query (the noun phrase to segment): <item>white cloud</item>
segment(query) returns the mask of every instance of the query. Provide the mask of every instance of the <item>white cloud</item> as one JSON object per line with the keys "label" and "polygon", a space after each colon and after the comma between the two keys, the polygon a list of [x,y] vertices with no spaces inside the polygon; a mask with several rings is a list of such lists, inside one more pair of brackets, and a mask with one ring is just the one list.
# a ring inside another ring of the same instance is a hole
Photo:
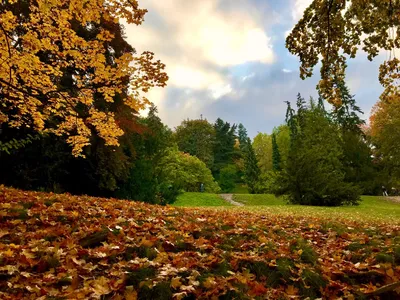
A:
{"label": "white cloud", "polygon": [[282,71],[282,72],[287,73],[291,73],[294,71],[287,69],[283,68]]}
{"label": "white cloud", "polygon": [[271,63],[275,60],[270,38],[263,29],[262,18],[258,16],[254,7],[246,1],[240,0],[230,3],[230,10],[221,10],[218,5],[220,0],[142,0],[141,5],[149,10],[148,16],[144,19],[156,20],[158,24],[153,24],[144,22],[142,26],[126,25],[126,33],[128,41],[140,52],[147,50],[153,51],[167,66],[166,70],[170,78],[168,85],[181,88],[200,89],[210,89],[210,85],[227,87],[231,81],[220,72],[221,68],[238,65],[248,62],[256,61],[266,63]]}
{"label": "white cloud", "polygon": [[246,75],[241,78],[243,82],[244,81],[245,81],[249,79],[254,77],[255,75],[255,73],[251,73],[251,74]]}
{"label": "white cloud", "polygon": [[292,19],[296,22],[300,20],[305,10],[313,1],[314,0],[295,0],[294,7],[293,5],[292,12]]}
{"label": "white cloud", "polygon": [[224,85],[214,86],[210,88],[211,94],[214,99],[218,99],[225,95],[226,95],[232,92],[233,91],[231,85],[229,84]]}

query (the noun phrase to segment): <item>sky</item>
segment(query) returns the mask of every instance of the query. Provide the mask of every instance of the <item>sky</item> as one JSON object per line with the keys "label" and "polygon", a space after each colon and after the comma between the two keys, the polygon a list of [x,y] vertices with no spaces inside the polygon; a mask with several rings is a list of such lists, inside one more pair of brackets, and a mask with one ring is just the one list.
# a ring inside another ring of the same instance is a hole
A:
{"label": "sky", "polygon": [[[302,81],[299,76],[299,60],[285,49],[285,37],[301,17],[304,10],[312,0],[139,0],[140,7],[148,9],[143,25],[125,25],[127,41],[139,52],[151,51],[165,64],[169,79],[167,88],[154,88],[147,96],[158,107],[159,115],[164,123],[173,128],[180,124],[183,119],[197,119],[201,117],[213,122],[219,117],[228,122],[237,124],[241,123],[247,128],[249,136],[253,137],[259,132],[270,133],[274,127],[284,123],[286,108],[285,100],[295,102],[297,93],[301,93],[304,98],[316,97],[316,86],[319,80],[319,69],[315,69],[315,76]],[[383,89],[378,81],[378,66],[385,58],[384,52],[372,62],[368,61],[365,54],[360,51],[358,57],[348,62],[347,83],[358,104],[365,111],[364,118],[368,118],[371,109],[378,99]]]}

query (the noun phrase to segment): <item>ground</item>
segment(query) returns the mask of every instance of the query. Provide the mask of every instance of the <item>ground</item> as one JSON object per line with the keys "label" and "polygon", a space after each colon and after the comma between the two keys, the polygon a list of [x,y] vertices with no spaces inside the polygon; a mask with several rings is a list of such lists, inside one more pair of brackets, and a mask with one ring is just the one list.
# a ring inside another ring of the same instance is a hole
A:
{"label": "ground", "polygon": [[[287,299],[300,298],[347,299],[380,297],[388,299],[400,298],[400,219],[378,217],[374,219],[364,218],[370,205],[383,204],[378,198],[366,198],[365,206],[351,211],[357,215],[349,219],[351,208],[343,208],[344,214],[333,213],[341,209],[322,210],[317,215],[306,210],[295,213],[295,208],[286,209],[284,203],[272,206],[197,208],[162,207],[121,200],[27,192],[0,187],[0,299],[7,299],[204,299]],[[235,201],[261,201],[257,199],[235,196]],[[190,195],[182,195],[180,205]],[[191,195],[197,200],[200,195]]]}

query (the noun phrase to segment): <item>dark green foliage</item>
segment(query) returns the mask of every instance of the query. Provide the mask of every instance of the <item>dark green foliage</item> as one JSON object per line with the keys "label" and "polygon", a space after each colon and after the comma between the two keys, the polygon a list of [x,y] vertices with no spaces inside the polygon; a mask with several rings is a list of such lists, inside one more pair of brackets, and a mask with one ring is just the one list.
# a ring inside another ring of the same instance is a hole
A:
{"label": "dark green foliage", "polygon": [[218,118],[214,125],[215,132],[214,157],[214,163],[213,172],[215,177],[218,178],[218,175],[222,168],[226,167],[225,166],[233,163],[233,159],[235,152],[234,148],[235,142],[235,135],[236,125],[231,126],[229,122],[224,122],[222,119]]}
{"label": "dark green foliage", "polygon": [[244,148],[245,154],[245,160],[244,179],[246,184],[247,184],[249,191],[251,194],[255,193],[257,183],[260,175],[260,171],[255,153],[250,140],[249,137],[246,144],[246,147]]}
{"label": "dark green foliage", "polygon": [[338,85],[341,92],[342,105],[334,109],[331,115],[340,128],[341,134],[341,142],[343,150],[342,160],[345,172],[345,181],[353,183],[359,187],[364,194],[376,194],[376,191],[382,186],[377,179],[379,176],[377,169],[372,160],[372,151],[361,128],[366,123],[358,116],[363,113],[356,103],[354,96],[350,94],[348,87],[341,81]]}
{"label": "dark green foliage", "polygon": [[231,192],[235,187],[235,183],[237,179],[237,169],[235,165],[229,164],[231,165],[227,165],[221,169],[219,175],[218,179],[218,183],[220,187],[223,192]]}
{"label": "dark green foliage", "polygon": [[246,146],[248,139],[247,131],[243,124],[240,123],[238,127],[238,137],[240,148],[243,152],[243,150]]}
{"label": "dark green foliage", "polygon": [[210,124],[207,120],[200,119],[196,120],[184,120],[176,129],[175,136],[176,142],[180,151],[184,152],[197,157],[201,160],[206,164],[208,168],[212,168],[214,161],[214,156],[215,130],[212,124]]}
{"label": "dark green foliage", "polygon": [[340,134],[336,124],[331,121],[321,104],[316,104],[311,100],[309,106],[306,106],[304,100],[299,94],[297,102],[297,113],[288,104],[287,121],[288,125],[291,131],[291,143],[287,166],[280,175],[277,195],[287,195],[290,202],[296,204],[310,205],[333,206],[348,204],[356,204],[359,200],[359,191],[357,187],[345,181],[345,174],[342,160],[343,152],[340,141]]}
{"label": "dark green foliage", "polygon": [[277,142],[275,133],[273,133],[272,136],[272,158],[273,170],[276,171],[280,171],[281,169],[281,158]]}

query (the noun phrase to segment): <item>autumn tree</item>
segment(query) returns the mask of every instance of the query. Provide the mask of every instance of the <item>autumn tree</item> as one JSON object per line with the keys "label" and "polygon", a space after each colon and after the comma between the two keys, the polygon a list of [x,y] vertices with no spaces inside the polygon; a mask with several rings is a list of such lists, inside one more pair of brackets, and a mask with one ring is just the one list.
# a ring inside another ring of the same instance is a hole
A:
{"label": "autumn tree", "polygon": [[255,137],[253,141],[252,147],[254,150],[255,154],[257,158],[259,167],[262,173],[266,173],[271,170],[272,170],[272,140],[271,135],[264,133],[259,132]]}
{"label": "autumn tree", "polygon": [[303,98],[299,95],[297,101],[297,111],[295,111],[288,102],[287,122],[290,129],[291,137],[291,142],[289,155],[286,167],[279,176],[279,184],[276,191],[276,195],[287,195],[290,202],[297,204],[310,205],[333,206],[347,204],[356,204],[359,200],[359,192],[357,188],[344,180],[345,175],[341,159],[343,152],[340,142],[340,135],[337,127],[328,116],[325,109],[312,100],[308,106]]}
{"label": "autumn tree", "polygon": [[184,152],[197,157],[206,164],[208,168],[212,168],[214,163],[214,159],[215,131],[214,127],[206,120],[201,119],[193,120],[188,120],[183,121],[175,130],[175,139],[178,145],[180,151]]}
{"label": "autumn tree", "polygon": [[[83,148],[91,143],[91,136],[96,135],[103,139],[106,146],[119,146],[119,139],[124,132],[116,120],[116,112],[106,108],[115,101],[115,97],[122,96],[122,102],[134,113],[146,106],[149,102],[143,95],[154,86],[164,86],[168,78],[160,61],[155,61],[152,52],[146,52],[137,56],[132,48],[127,48],[122,55],[110,55],[115,33],[109,29],[118,26],[121,18],[132,24],[140,25],[147,10],[139,8],[137,0],[109,1],[73,1],[29,1],[17,0],[0,3],[0,55],[1,59],[0,78],[0,125],[19,129],[30,128],[39,133],[49,133],[66,137],[66,142],[72,146],[72,152],[75,156],[82,155]],[[99,104],[96,99],[102,97],[107,105]],[[89,30],[91,34],[90,39],[85,36]]]}
{"label": "autumn tree", "polygon": [[400,101],[398,100],[392,102],[380,101],[375,105],[370,119],[371,133],[376,159],[380,160],[384,165],[388,183],[394,186],[399,186],[400,182]]}
{"label": "autumn tree", "polygon": [[400,61],[393,52],[400,46],[400,35],[398,30],[400,22],[400,2],[393,0],[380,1],[370,0],[313,0],[289,35],[286,40],[286,46],[291,53],[298,56],[301,62],[300,75],[302,79],[312,76],[316,65],[321,59],[321,79],[317,87],[324,98],[330,103],[338,107],[342,104],[342,92],[339,83],[344,83],[347,58],[355,58],[360,47],[367,54],[369,60],[373,60],[382,49],[391,54],[381,65],[379,71],[379,80],[384,88],[381,98],[387,100],[392,99],[397,100],[400,91],[398,81],[400,77]]}
{"label": "autumn tree", "polygon": [[[0,181],[6,183],[23,188],[36,189],[43,189],[51,191],[66,191],[79,194],[83,193],[93,195],[110,196],[128,176],[133,157],[133,151],[125,151],[125,148],[134,148],[132,135],[140,131],[137,114],[128,106],[123,103],[127,93],[124,92],[114,96],[112,102],[107,101],[102,94],[96,94],[93,100],[97,108],[114,113],[119,126],[125,133],[118,141],[123,147],[108,146],[103,138],[94,133],[90,138],[90,145],[83,148],[81,153],[87,159],[75,158],[71,155],[71,150],[66,144],[67,136],[59,136],[52,134],[36,134],[32,128],[23,127],[19,129],[3,124],[0,137],[0,147],[7,151],[0,151],[0,164],[5,167],[12,162],[16,166],[15,170],[4,174],[0,170]],[[107,59],[106,64],[112,66],[114,60],[135,50],[124,40],[122,27],[118,23],[108,22],[102,19],[100,23],[95,26],[82,27],[79,32],[81,38],[89,41],[93,39],[99,31],[104,28],[112,33],[113,38],[109,43],[105,54]],[[71,79],[73,75],[73,69],[65,69],[60,84],[66,90],[74,90],[74,83]],[[81,116],[88,116],[88,111],[81,107],[79,108]],[[52,118],[52,123],[55,127],[61,121]],[[130,78],[126,78],[124,83],[128,89]],[[24,142],[21,148],[20,143]],[[34,139],[30,140],[31,135]]]}

